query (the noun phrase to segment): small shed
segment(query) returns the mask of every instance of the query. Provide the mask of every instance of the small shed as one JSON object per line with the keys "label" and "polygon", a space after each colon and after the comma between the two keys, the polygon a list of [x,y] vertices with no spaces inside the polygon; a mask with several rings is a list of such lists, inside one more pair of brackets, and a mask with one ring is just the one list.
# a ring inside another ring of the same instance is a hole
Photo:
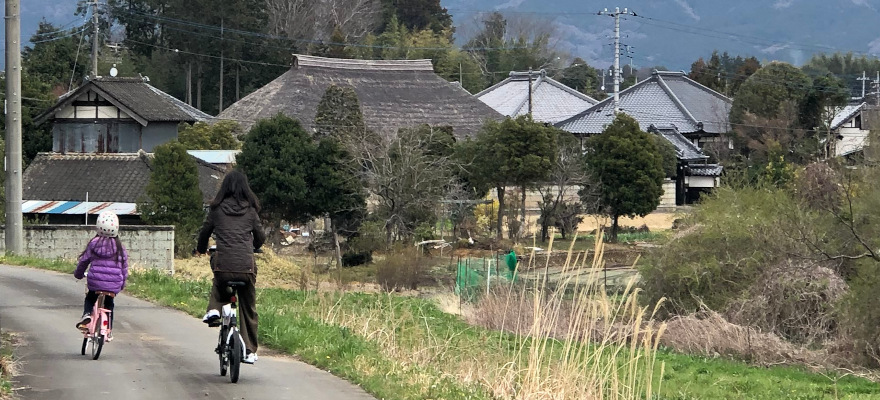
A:
{"label": "small shed", "polygon": [[53,153],[135,153],[140,150],[151,152],[156,146],[176,139],[180,122],[192,123],[212,120],[211,116],[150,85],[144,78],[97,77],[90,80],[78,88],[60,97],[56,104],[36,118],[37,123],[52,122]]}

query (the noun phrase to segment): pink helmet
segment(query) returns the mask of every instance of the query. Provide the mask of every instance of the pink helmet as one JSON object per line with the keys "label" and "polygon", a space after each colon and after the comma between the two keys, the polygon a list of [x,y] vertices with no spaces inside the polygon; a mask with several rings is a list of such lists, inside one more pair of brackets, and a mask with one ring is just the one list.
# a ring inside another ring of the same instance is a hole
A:
{"label": "pink helmet", "polygon": [[114,212],[107,211],[99,213],[96,224],[96,230],[99,236],[106,237],[117,237],[119,229],[119,221],[118,217]]}

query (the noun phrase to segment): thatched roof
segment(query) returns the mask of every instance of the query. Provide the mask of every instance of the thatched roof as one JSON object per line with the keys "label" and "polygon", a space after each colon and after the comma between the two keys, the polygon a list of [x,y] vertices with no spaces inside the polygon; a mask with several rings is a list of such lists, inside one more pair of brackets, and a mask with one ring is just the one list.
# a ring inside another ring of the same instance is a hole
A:
{"label": "thatched roof", "polygon": [[309,132],[315,117],[317,106],[328,87],[332,84],[349,86],[357,93],[366,125],[377,132],[389,133],[396,132],[398,128],[422,124],[453,126],[456,138],[475,134],[486,119],[503,119],[501,115],[469,93],[457,84],[449,82],[434,73],[430,60],[355,60],[326,58],[302,55],[295,55],[292,68],[262,88],[252,93],[224,110],[218,117],[239,121],[246,131],[258,120],[268,118],[280,113],[298,119]]}

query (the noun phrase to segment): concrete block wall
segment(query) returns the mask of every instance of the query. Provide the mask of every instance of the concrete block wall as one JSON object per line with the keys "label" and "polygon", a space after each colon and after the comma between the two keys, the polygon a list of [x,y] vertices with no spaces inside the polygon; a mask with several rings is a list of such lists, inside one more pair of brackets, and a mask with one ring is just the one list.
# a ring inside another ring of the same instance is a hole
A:
{"label": "concrete block wall", "polygon": [[676,206],[676,181],[669,179],[665,179],[662,186],[663,192],[660,203],[659,208],[674,209]]}
{"label": "concrete block wall", "polygon": [[[129,253],[130,267],[151,268],[157,268],[173,272],[174,246],[174,226],[120,226],[120,239]],[[94,226],[74,225],[33,225],[24,227],[26,253],[31,256],[49,259],[59,259],[75,260],[84,249],[90,239],[95,236]],[[0,251],[5,251],[5,230],[0,226]]]}

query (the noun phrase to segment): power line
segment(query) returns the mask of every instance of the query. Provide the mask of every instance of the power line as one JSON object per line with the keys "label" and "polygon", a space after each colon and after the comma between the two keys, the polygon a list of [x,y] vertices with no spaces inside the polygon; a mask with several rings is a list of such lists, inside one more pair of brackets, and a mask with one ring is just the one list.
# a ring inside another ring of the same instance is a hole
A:
{"label": "power line", "polygon": [[[221,28],[224,32],[228,33],[260,38],[310,44],[343,46],[357,48],[387,49],[394,50],[398,49],[411,50],[449,50],[449,47],[434,47],[400,46],[374,45],[350,42],[339,42],[293,38],[250,31],[231,28]],[[220,32],[221,27],[214,25],[200,23],[192,21],[184,20],[128,10],[116,10],[127,14],[152,19],[157,21],[206,29],[214,31]],[[501,47],[469,47],[465,50],[472,51],[511,50],[530,48],[528,46],[503,46]],[[220,39],[219,35],[212,37]]]}
{"label": "power line", "polygon": [[[220,56],[206,54],[187,51],[143,42],[138,41],[131,39],[125,39],[126,42],[130,42],[148,46],[176,53],[180,53],[211,58],[220,59]],[[224,59],[244,63],[268,66],[276,66],[288,68],[291,66],[289,65],[258,61],[254,61],[224,57]]]}
{"label": "power line", "polygon": [[68,34],[62,36],[41,40],[35,41],[31,41],[32,44],[37,44],[55,41],[71,37],[80,34],[84,32],[89,28],[87,27],[81,27],[83,28],[78,31],[72,32]]}

